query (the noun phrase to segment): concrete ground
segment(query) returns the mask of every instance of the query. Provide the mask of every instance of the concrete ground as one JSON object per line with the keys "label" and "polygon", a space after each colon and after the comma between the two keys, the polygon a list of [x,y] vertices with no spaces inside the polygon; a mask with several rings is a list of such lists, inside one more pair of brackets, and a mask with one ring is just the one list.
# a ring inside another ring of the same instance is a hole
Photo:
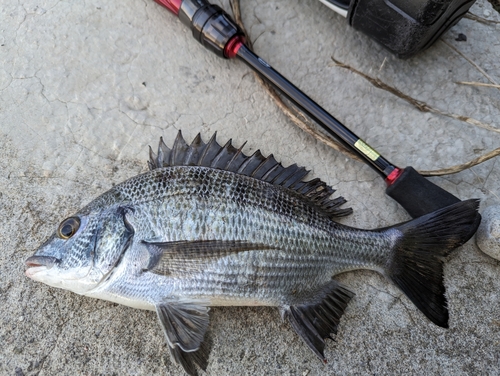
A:
{"label": "concrete ground", "polygon": [[[362,228],[382,227],[409,219],[404,210],[384,194],[384,183],[371,169],[332,150],[297,128],[272,102],[243,62],[221,60],[194,41],[189,31],[172,15],[151,0],[129,1],[3,0],[0,12],[0,375],[183,375],[182,368],[171,363],[155,314],[88,298],[33,282],[24,275],[24,261],[53,232],[60,221],[112,186],[147,169],[147,144],[155,145],[162,135],[170,145],[179,128],[189,140],[200,131],[206,141],[215,130],[221,143],[231,138],[237,146],[248,140],[247,153],[259,148],[266,154],[272,153],[285,164],[298,163],[312,170],[310,176],[324,179],[348,199],[355,213],[342,222]],[[463,19],[429,50],[409,60],[398,60],[371,39],[347,26],[346,21],[315,0],[243,1],[242,14],[255,46],[256,52],[394,163],[429,170],[463,163],[500,146],[500,134],[450,117],[423,112],[350,71],[334,65],[331,56],[444,112],[469,117],[500,130],[500,89],[461,85],[460,81],[500,83],[500,16],[486,0],[479,0],[470,12],[492,22]],[[207,375],[314,375],[389,374],[496,375],[500,374],[500,263],[482,254],[472,241],[450,256],[444,272],[450,311],[450,330],[441,329],[430,323],[397,288],[372,271],[352,272],[338,277],[356,293],[341,322],[336,342],[328,342],[326,353],[330,363],[323,366],[273,308],[216,308],[211,311],[210,339],[213,343]],[[500,163],[494,159],[466,171],[431,180],[461,198],[481,198],[483,207],[500,203]],[[467,41],[457,41],[459,33],[467,35]],[[220,5],[230,10],[227,0]]]}

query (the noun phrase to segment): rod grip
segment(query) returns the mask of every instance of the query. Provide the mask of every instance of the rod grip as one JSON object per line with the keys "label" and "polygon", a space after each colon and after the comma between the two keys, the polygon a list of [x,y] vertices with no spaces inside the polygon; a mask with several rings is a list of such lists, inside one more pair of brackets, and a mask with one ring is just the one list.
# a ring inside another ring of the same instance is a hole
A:
{"label": "rod grip", "polygon": [[386,190],[386,194],[396,201],[414,218],[416,218],[461,201],[461,200],[445,190],[434,184],[424,177],[411,167],[406,167],[401,174]]}

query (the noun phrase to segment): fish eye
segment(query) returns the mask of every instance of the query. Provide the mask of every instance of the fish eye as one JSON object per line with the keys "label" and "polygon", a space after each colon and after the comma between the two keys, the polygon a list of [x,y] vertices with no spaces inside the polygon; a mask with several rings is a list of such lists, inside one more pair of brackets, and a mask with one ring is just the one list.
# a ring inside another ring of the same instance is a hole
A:
{"label": "fish eye", "polygon": [[76,217],[71,217],[66,219],[60,224],[60,225],[57,232],[58,237],[65,240],[71,238],[78,230],[80,226],[80,219]]}

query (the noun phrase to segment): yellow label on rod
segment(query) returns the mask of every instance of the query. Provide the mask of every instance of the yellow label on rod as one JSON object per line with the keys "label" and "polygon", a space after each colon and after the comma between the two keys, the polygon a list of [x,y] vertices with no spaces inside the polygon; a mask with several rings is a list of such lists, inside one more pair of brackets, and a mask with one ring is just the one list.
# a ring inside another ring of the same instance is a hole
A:
{"label": "yellow label on rod", "polygon": [[378,153],[362,140],[360,138],[354,145],[356,148],[369,158],[374,161],[381,155]]}

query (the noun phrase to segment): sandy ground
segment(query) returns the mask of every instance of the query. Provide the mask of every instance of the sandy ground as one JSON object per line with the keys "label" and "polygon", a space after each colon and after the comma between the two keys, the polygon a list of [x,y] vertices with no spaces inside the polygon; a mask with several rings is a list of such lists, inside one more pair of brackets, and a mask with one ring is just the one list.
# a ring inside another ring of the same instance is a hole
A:
{"label": "sandy ground", "polygon": [[[248,140],[247,153],[259,148],[266,154],[272,153],[285,164],[296,162],[336,187],[355,210],[343,223],[365,228],[386,226],[409,219],[404,210],[384,194],[384,183],[372,170],[319,143],[292,124],[272,102],[243,62],[223,61],[199,45],[184,26],[168,12],[151,1],[27,1],[3,0],[0,12],[0,247],[0,375],[183,375],[182,369],[171,363],[155,314],[87,298],[30,281],[24,274],[24,261],[55,229],[60,221],[115,184],[146,170],[147,144],[155,145],[161,135],[171,144],[179,128],[189,140],[200,132],[206,140],[216,130],[221,143],[231,138],[237,146]],[[463,163],[499,146],[500,134],[445,116],[420,112],[411,105],[332,62],[331,56],[447,113],[470,117],[499,129],[500,91],[494,88],[459,85],[456,81],[500,82],[500,18],[487,1],[479,0],[471,10],[475,15],[495,21],[487,24],[465,18],[429,50],[410,60],[400,61],[367,37],[349,27],[343,19],[315,0],[255,0],[242,3],[243,17],[255,46],[256,52],[397,165],[429,170]],[[496,375],[500,373],[500,263],[482,254],[472,240],[449,258],[444,272],[450,309],[450,330],[434,327],[399,290],[374,272],[358,271],[338,277],[356,293],[341,322],[336,342],[329,342],[325,353],[330,362],[323,366],[273,308],[216,308],[211,311],[210,339],[213,344],[207,375],[298,375],[389,374]],[[482,208],[500,202],[500,167],[495,159],[464,172],[431,180],[461,198],[481,198]],[[459,33],[467,35],[467,41],[456,41]]]}

